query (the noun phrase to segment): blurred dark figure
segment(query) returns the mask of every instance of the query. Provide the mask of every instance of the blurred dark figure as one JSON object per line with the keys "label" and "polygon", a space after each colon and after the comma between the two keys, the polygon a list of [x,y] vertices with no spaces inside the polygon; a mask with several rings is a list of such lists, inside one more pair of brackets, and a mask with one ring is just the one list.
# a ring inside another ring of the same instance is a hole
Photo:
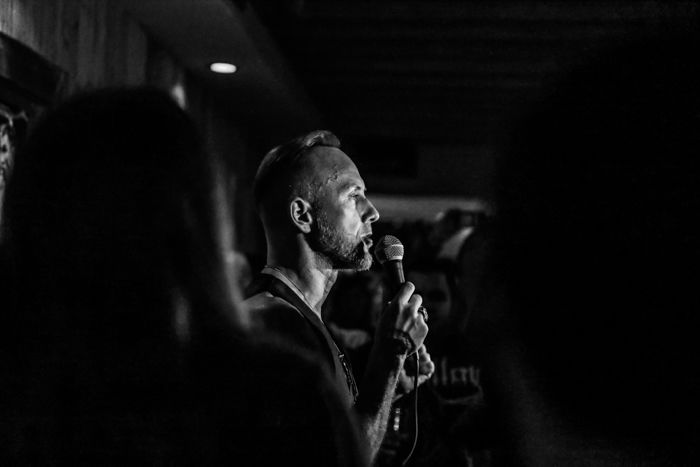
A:
{"label": "blurred dark figure", "polygon": [[604,55],[573,73],[516,132],[501,174],[500,217],[495,275],[486,294],[505,314],[492,355],[500,370],[495,374],[503,419],[512,458],[504,460],[512,466],[698,465],[700,414],[700,353],[696,347],[700,328],[700,233],[695,213],[700,212],[700,48],[696,39],[683,38],[630,45]]}
{"label": "blurred dark figure", "polygon": [[310,359],[246,337],[247,317],[237,306],[239,294],[227,260],[232,255],[233,229],[217,164],[205,153],[190,118],[165,94],[151,89],[113,89],[81,95],[56,108],[41,121],[18,156],[8,188],[5,209],[10,257],[13,263],[16,293],[8,306],[3,306],[0,343],[1,413],[0,464],[45,465],[214,465],[218,464],[261,465],[289,462],[310,465],[362,465],[364,461],[348,414],[325,374]]}
{"label": "blurred dark figure", "polygon": [[443,250],[456,250],[460,246],[452,247],[447,245],[448,242],[455,243],[459,243],[465,239],[464,235],[460,238],[454,238],[458,233],[468,227],[472,227],[472,222],[466,222],[467,213],[459,208],[452,208],[438,214],[437,218],[431,227],[428,237],[428,243],[431,254],[430,259],[436,258],[440,256],[447,256]]}
{"label": "blurred dark figure", "polygon": [[247,256],[241,251],[234,250],[227,255],[227,263],[229,268],[231,269],[234,282],[232,286],[235,290],[242,292],[251,284],[253,276],[252,275],[252,270]]}

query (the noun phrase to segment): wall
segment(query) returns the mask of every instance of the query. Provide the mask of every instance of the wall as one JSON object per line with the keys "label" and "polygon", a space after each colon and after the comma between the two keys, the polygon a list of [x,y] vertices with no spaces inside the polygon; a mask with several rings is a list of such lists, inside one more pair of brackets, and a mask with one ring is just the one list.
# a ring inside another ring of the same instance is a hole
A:
{"label": "wall", "polygon": [[192,115],[200,127],[210,149],[227,160],[230,179],[235,182],[235,197],[238,243],[244,250],[258,249],[257,232],[247,193],[250,182],[244,175],[252,169],[246,167],[248,150],[244,136],[238,132],[232,118],[220,109],[216,99],[165,49],[156,42],[124,9],[119,0],[0,0],[0,31],[27,46],[67,74],[58,98],[78,90],[102,86],[151,84],[170,92]]}
{"label": "wall", "polygon": [[67,74],[66,93],[76,89],[105,85],[128,84],[142,84],[146,82],[149,39],[140,26],[123,11],[116,0],[0,0],[0,31],[20,41],[63,69]]}
{"label": "wall", "polygon": [[149,37],[146,31],[122,8],[120,0],[0,0],[0,31],[24,44],[67,73],[61,91],[62,96],[80,89],[114,85],[154,85],[170,92],[191,110],[196,118],[200,119],[207,110],[203,108],[206,93],[170,53]]}

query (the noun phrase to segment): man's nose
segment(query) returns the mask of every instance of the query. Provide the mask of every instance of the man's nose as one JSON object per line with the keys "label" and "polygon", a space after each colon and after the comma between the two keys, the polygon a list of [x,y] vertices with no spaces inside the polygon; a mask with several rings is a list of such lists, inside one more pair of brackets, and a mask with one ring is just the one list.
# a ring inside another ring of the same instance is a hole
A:
{"label": "man's nose", "polygon": [[379,214],[377,210],[368,198],[367,200],[367,208],[364,217],[364,221],[367,222],[371,223],[375,222],[380,218]]}

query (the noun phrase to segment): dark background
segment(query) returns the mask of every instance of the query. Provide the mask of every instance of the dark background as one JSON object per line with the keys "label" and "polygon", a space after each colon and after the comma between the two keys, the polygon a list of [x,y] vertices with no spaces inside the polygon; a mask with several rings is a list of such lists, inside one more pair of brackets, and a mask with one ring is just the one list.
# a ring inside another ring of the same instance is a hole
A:
{"label": "dark background", "polygon": [[[491,212],[494,187],[491,178],[502,140],[512,123],[550,89],[550,85],[575,64],[597,54],[600,49],[652,33],[664,33],[698,28],[700,8],[696,2],[634,1],[543,1],[373,0],[59,0],[47,3],[36,0],[1,0],[0,5],[0,32],[44,60],[46,65],[61,71],[63,79],[55,88],[55,100],[78,89],[117,84],[152,84],[172,91],[197,118],[211,148],[227,160],[236,205],[239,249],[255,256],[264,254],[264,243],[251,200],[251,183],[258,163],[267,150],[293,136],[321,127],[335,132],[358,165],[385,221],[432,220],[440,210],[452,207]],[[0,77],[8,83],[33,82],[31,73],[18,74],[7,63],[12,54],[6,47],[0,48]],[[207,69],[212,61],[230,61],[239,67],[234,75],[215,75]]]}

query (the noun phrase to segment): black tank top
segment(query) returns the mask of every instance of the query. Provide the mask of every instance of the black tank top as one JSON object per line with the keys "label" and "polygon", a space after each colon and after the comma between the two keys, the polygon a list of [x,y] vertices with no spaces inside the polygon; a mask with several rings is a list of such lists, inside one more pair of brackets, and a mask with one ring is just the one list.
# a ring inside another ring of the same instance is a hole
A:
{"label": "black tank top", "polygon": [[329,364],[333,377],[351,404],[355,403],[358,395],[358,391],[350,363],[346,356],[337,345],[325,324],[315,312],[292,290],[284,282],[273,276],[264,272],[259,274],[247,292],[248,297],[264,292],[267,292],[287,302],[299,311],[301,315],[311,327],[318,340],[320,349],[324,349],[322,352]]}

